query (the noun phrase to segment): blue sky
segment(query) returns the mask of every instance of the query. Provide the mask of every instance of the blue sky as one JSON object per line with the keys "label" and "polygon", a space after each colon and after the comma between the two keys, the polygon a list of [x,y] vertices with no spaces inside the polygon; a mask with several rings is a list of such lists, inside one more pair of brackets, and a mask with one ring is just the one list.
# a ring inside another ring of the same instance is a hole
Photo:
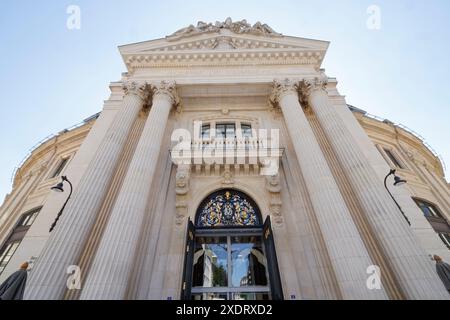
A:
{"label": "blue sky", "polygon": [[[125,69],[117,49],[118,45],[160,38],[199,20],[209,22],[222,21],[229,16],[236,20],[246,19],[251,23],[258,21],[265,22],[277,31],[287,35],[332,41],[323,65],[328,75],[338,79],[340,93],[347,96],[347,102],[378,116],[406,125],[422,135],[444,159],[450,168],[450,132],[448,125],[450,118],[450,78],[447,73],[450,69],[450,1],[437,1],[392,0],[386,1],[343,0],[295,1],[290,0],[264,1],[243,0],[237,1],[154,1],[134,0],[122,1],[100,0],[78,1],[50,0],[30,1],[3,1],[0,16],[0,91],[1,95],[0,114],[0,202],[11,187],[11,175],[15,167],[35,143],[52,133],[58,132],[101,110],[103,101],[108,98],[108,82],[118,80]],[[78,5],[81,10],[81,30],[70,30],[65,26],[69,16],[66,12],[68,5]],[[381,11],[381,30],[371,30],[366,27],[367,9],[371,5],[377,5]]]}

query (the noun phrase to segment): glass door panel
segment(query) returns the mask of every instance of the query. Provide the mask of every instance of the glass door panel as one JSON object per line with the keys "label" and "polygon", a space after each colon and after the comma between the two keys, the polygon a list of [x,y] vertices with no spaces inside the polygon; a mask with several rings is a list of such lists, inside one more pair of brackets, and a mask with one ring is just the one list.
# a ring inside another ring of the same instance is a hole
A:
{"label": "glass door panel", "polygon": [[194,300],[266,300],[270,299],[270,292],[268,276],[267,262],[263,245],[262,236],[257,234],[217,236],[202,235],[196,237],[194,246],[192,276],[192,294],[191,298]]}
{"label": "glass door panel", "polygon": [[267,273],[267,261],[263,250],[262,239],[260,236],[235,236],[237,237],[231,237],[231,287],[259,286],[268,286]]}
{"label": "glass door panel", "polygon": [[228,287],[228,246],[226,237],[197,237],[195,245],[193,263],[194,263],[193,270],[193,287]]}

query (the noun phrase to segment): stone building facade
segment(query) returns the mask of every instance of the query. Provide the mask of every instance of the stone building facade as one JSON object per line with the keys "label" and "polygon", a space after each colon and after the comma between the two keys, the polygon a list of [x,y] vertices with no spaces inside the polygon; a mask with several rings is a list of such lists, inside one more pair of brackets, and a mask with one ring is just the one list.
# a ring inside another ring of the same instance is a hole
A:
{"label": "stone building facade", "polygon": [[[15,173],[13,189],[0,208],[1,280],[13,273],[23,260],[32,262],[25,298],[30,299],[446,299],[450,297],[436,274],[431,256],[435,254],[450,262],[450,188],[445,180],[441,162],[419,137],[400,126],[370,117],[365,111],[348,105],[337,89],[337,80],[327,76],[321,67],[329,42],[280,35],[264,23],[224,22],[199,23],[180,30],[165,38],[122,46],[119,49],[127,69],[120,81],[110,83],[111,94],[101,112],[71,130],[65,130],[37,147]],[[50,188],[59,182],[61,176],[66,176],[73,186],[73,193],[53,231],[48,229],[68,197],[69,185],[64,181],[64,193],[51,192]],[[385,190],[383,181],[391,169],[408,184],[393,186],[393,175],[388,176]]]}

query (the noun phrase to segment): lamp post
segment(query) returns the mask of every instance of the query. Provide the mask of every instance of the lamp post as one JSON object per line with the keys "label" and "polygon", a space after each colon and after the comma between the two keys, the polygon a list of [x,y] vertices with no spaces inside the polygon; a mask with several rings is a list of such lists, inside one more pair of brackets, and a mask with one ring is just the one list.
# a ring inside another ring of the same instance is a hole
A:
{"label": "lamp post", "polygon": [[394,186],[398,186],[407,183],[407,181],[401,178],[395,174],[396,172],[396,170],[395,169],[391,169],[389,173],[386,176],[384,180],[384,185],[389,194],[394,202],[398,208],[409,225],[411,225],[410,221],[409,220],[403,211],[400,206],[395,199],[387,186],[387,178],[392,175],[394,175]]}
{"label": "lamp post", "polygon": [[58,221],[64,209],[72,194],[73,189],[72,184],[67,178],[67,176],[62,176],[62,181],[55,186],[50,189],[57,192],[64,192],[64,187],[63,189],[64,183],[65,181],[69,183],[70,189],[69,195],[64,204],[60,210],[55,220],[51,226],[49,232],[52,232]]}

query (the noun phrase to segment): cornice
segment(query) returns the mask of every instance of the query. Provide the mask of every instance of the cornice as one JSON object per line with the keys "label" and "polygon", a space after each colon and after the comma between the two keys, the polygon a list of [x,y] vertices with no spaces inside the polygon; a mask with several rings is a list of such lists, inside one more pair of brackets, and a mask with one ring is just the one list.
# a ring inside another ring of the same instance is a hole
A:
{"label": "cornice", "polygon": [[206,23],[200,21],[196,27],[192,25],[179,30],[170,36],[162,39],[158,39],[120,46],[119,50],[129,71],[139,68],[152,67],[156,68],[161,67],[223,66],[238,65],[314,65],[316,69],[319,69],[329,45],[329,41],[316,40],[282,35],[272,30],[268,25],[258,22],[253,25],[248,24],[245,20],[233,22],[230,18],[224,22]]}
{"label": "cornice", "polygon": [[61,144],[70,143],[74,143],[78,140],[80,140],[79,144],[81,144],[84,139],[90,131],[95,121],[89,121],[82,125],[69,131],[63,131],[49,140],[38,146],[34,149],[20,167],[18,167],[13,177],[13,186],[16,186],[20,179],[20,177],[30,170],[46,155],[50,152],[56,147],[57,149]]}
{"label": "cornice", "polygon": [[367,117],[363,117],[358,120],[365,131],[371,138],[371,140],[379,141],[385,144],[389,144],[397,146],[399,142],[404,143],[408,148],[417,152],[433,166],[435,166],[435,162],[439,167],[438,171],[440,175],[443,175],[443,169],[439,158],[435,156],[421,140],[407,131],[399,127],[395,130],[391,125]]}
{"label": "cornice", "polygon": [[180,51],[197,50],[209,50],[222,48],[233,49],[289,49],[302,48],[293,44],[284,44],[272,41],[258,39],[243,38],[224,35],[219,35],[212,38],[193,40],[195,41],[187,41],[176,43],[169,43],[160,47],[154,48],[147,51],[154,52]]}
{"label": "cornice", "polygon": [[306,50],[305,49],[274,49],[262,49],[240,50],[233,51],[227,50],[195,51],[153,52],[133,54],[127,54],[123,56],[127,68],[131,71],[135,69],[141,68],[180,67],[211,66],[222,66],[261,65],[313,65],[316,69],[320,68],[325,52],[318,50]]}
{"label": "cornice", "polygon": [[429,153],[431,157],[436,158],[431,152],[423,143],[419,138],[413,135],[407,131],[399,127],[396,128],[389,124],[373,119],[366,117],[361,117],[360,120],[362,126],[367,128],[367,129],[380,134],[384,137],[388,137],[395,140],[397,136],[403,141],[411,145],[414,145],[419,148],[423,148]]}

